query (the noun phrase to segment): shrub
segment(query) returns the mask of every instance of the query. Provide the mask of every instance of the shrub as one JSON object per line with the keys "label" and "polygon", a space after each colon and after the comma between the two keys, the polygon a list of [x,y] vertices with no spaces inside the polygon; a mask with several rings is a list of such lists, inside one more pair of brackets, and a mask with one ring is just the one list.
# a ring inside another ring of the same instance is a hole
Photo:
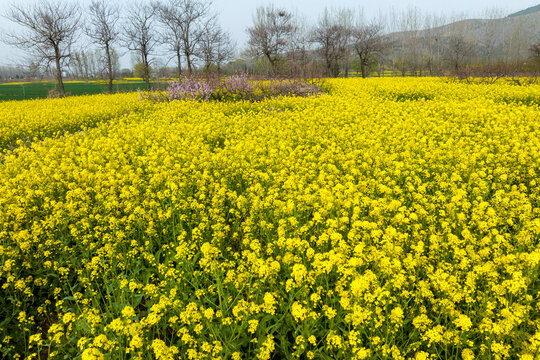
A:
{"label": "shrub", "polygon": [[253,92],[254,88],[253,84],[249,80],[247,74],[238,74],[225,78],[223,81],[222,89],[226,94],[230,94],[233,97],[243,100],[249,99]]}
{"label": "shrub", "polygon": [[147,92],[139,90],[140,100],[149,100],[153,102],[162,102],[176,100],[199,101],[237,101],[241,100],[252,101],[260,101],[266,98],[282,96],[297,96],[304,97],[321,94],[325,92],[318,83],[301,80],[275,80],[251,81],[247,74],[238,74],[222,79],[224,80],[211,78],[203,79],[197,79],[193,77],[187,77],[179,81],[170,81],[166,92],[155,91]]}
{"label": "shrub", "polygon": [[203,100],[206,101],[210,100],[211,95],[215,92],[215,89],[210,82],[206,81],[201,81],[196,79],[192,77],[187,77],[177,82],[173,81],[169,82],[167,90],[170,100],[182,100],[199,101]]}

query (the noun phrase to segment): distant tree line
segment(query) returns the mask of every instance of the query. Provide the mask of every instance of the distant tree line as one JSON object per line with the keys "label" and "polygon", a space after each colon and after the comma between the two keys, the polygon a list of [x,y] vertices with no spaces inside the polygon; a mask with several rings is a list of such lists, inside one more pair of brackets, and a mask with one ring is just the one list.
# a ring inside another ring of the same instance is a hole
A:
{"label": "distant tree line", "polygon": [[[388,15],[382,14],[373,19],[366,19],[362,12],[349,9],[325,10],[312,25],[305,25],[285,9],[276,9],[272,5],[258,8],[253,20],[253,25],[248,28],[249,37],[248,50],[250,66],[253,72],[287,74],[299,68],[312,75],[327,76],[349,76],[353,70],[357,76],[367,77],[371,74],[382,76],[389,70],[393,75],[410,76],[425,76],[453,75],[473,72],[481,76],[528,74],[537,75],[540,71],[540,38],[527,29],[527,24],[521,21],[501,41],[496,22],[503,17],[502,12],[492,9],[486,12],[485,19],[481,21],[482,31],[478,33],[471,32],[470,26],[464,17],[448,18],[421,13],[418,8],[410,7],[402,12],[392,12]],[[307,57],[297,57],[299,47],[307,51]]]}
{"label": "distant tree line", "polygon": [[[108,80],[109,91],[113,91],[113,81],[122,71],[125,76],[131,70],[121,70],[119,63],[121,52],[126,50],[135,55],[135,74],[143,78],[149,90],[152,75],[177,77],[196,72],[244,72],[263,75],[301,77],[354,75],[365,77],[375,74],[382,77],[389,70],[400,75],[440,75],[478,68],[502,72],[503,65],[535,72],[540,66],[540,39],[531,41],[524,26],[518,26],[506,42],[503,50],[496,40],[496,20],[503,15],[498,11],[487,12],[482,34],[473,42],[463,21],[423,14],[415,7],[370,19],[364,17],[362,11],[347,9],[326,10],[310,25],[303,18],[287,10],[270,5],[258,7],[247,30],[248,40],[243,52],[237,52],[235,43],[228,32],[219,25],[211,0],[162,0],[151,2],[135,2],[125,9],[108,0],[93,0],[84,6],[75,2],[43,0],[28,6],[12,5],[5,16],[26,31],[6,33],[3,41],[28,51],[32,60],[26,71],[18,71],[16,76],[53,74],[58,81],[60,93],[65,94],[63,81],[66,74],[79,78],[103,78]],[[4,78],[6,73],[13,74],[13,68],[4,68]]]}

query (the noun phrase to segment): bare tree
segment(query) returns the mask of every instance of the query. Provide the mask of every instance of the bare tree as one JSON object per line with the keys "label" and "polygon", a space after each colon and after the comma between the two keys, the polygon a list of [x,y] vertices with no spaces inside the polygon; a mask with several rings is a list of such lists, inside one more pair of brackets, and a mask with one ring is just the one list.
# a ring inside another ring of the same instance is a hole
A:
{"label": "bare tree", "polygon": [[187,64],[189,73],[191,74],[193,70],[192,57],[197,55],[197,51],[203,31],[203,24],[205,20],[209,15],[210,7],[212,3],[208,1],[198,0],[177,0],[179,9],[183,13],[182,32],[183,49]]}
{"label": "bare tree", "polygon": [[379,23],[373,22],[369,24],[357,24],[354,28],[352,32],[353,45],[360,62],[362,77],[366,78],[368,74],[368,68],[377,56],[381,56],[386,47],[386,42],[382,36],[383,26]]}
{"label": "bare tree", "polygon": [[326,67],[326,72],[328,76],[337,76],[339,73],[339,61],[344,58],[347,51],[347,40],[349,36],[349,29],[339,23],[338,18],[327,9],[325,9],[323,15],[319,17],[318,21],[311,33],[311,41],[317,45],[324,59]]}
{"label": "bare tree", "polygon": [[156,8],[159,18],[159,20],[165,29],[165,31],[162,35],[161,42],[171,50],[176,58],[177,66],[177,76],[180,78],[182,74],[182,63],[181,58],[183,51],[182,29],[183,19],[182,14],[174,5],[170,4],[157,3]]}
{"label": "bare tree", "polygon": [[119,33],[117,29],[117,24],[120,17],[120,12],[118,6],[114,5],[103,0],[93,0],[89,7],[89,23],[85,30],[87,36],[91,38],[93,42],[102,47],[105,53],[105,57],[108,77],[109,81],[109,92],[113,93],[113,82],[114,78],[112,52],[112,47],[119,37]]}
{"label": "bare tree", "polygon": [[540,42],[537,43],[530,46],[529,51],[530,59],[535,63],[538,68],[540,68]]}
{"label": "bare tree", "polygon": [[499,25],[500,25],[498,20],[504,17],[504,10],[494,7],[485,10],[484,15],[486,19],[485,22],[485,26],[480,41],[479,41],[482,46],[483,54],[486,62],[489,64],[493,63],[496,48],[497,33],[499,30]]}
{"label": "bare tree", "polygon": [[398,20],[397,21],[398,30],[407,36],[401,36],[400,52],[403,69],[407,68],[412,71],[412,73],[416,75],[418,70],[421,69],[421,47],[422,43],[420,35],[421,22],[422,15],[420,11],[417,7],[411,5],[401,13],[396,15]]}
{"label": "bare tree", "polygon": [[450,38],[448,42],[448,50],[447,55],[451,66],[456,72],[462,69],[466,62],[470,57],[474,55],[475,49],[473,44],[465,39],[463,35],[455,35]]}
{"label": "bare tree", "polygon": [[76,78],[82,78],[84,73],[83,68],[83,63],[81,54],[78,52],[74,52],[76,53],[73,53],[71,58],[70,61],[70,65],[69,65],[72,70],[73,71]]}
{"label": "bare tree", "polygon": [[69,66],[71,70],[76,77],[88,79],[96,77],[101,71],[99,65],[101,54],[98,49],[92,50],[91,49],[86,51],[75,52],[72,54]]}
{"label": "bare tree", "polygon": [[200,56],[204,62],[205,71],[209,72],[212,64],[215,64],[217,72],[220,73],[223,62],[233,59],[234,47],[229,34],[222,30],[220,26],[216,24],[215,20],[212,18],[207,22],[202,30],[200,45]]}
{"label": "bare tree", "polygon": [[527,58],[528,41],[532,34],[529,34],[529,29],[527,28],[527,24],[524,17],[517,17],[514,21],[513,31],[510,37],[507,42],[507,60],[516,64],[520,61]]}
{"label": "bare tree", "polygon": [[72,55],[72,46],[77,39],[81,14],[77,4],[44,0],[31,6],[27,7],[12,5],[6,17],[13,22],[23,26],[28,31],[21,33],[12,33],[6,34],[5,43],[30,51],[33,57],[48,68],[54,63],[60,94],[65,97],[65,91],[63,81],[63,72],[62,68]]}
{"label": "bare tree", "polygon": [[194,57],[197,57],[204,26],[210,16],[210,8],[213,2],[204,0],[170,0],[166,3],[161,3],[157,5],[158,12],[160,20],[167,30],[165,41],[175,53],[177,58],[178,74],[181,75],[181,51],[185,57],[189,73],[193,73],[193,63]]}
{"label": "bare tree", "polygon": [[351,9],[343,8],[337,11],[336,18],[342,29],[342,41],[344,45],[344,50],[341,62],[343,65],[344,74],[347,78],[349,72],[350,62],[350,45],[352,37],[352,30],[354,26],[354,20],[355,18],[354,13]]}
{"label": "bare tree", "polygon": [[[31,71],[29,66],[28,66],[26,71],[20,66],[15,67],[15,66],[8,65],[6,66],[0,66],[0,80],[15,79],[22,78],[24,74],[25,75],[29,75]],[[36,77],[31,75],[28,77]]]}
{"label": "bare tree", "polygon": [[300,14],[295,14],[294,17],[293,24],[294,30],[290,36],[287,54],[288,67],[286,68],[289,77],[296,78],[300,77],[302,78],[309,79],[322,76],[324,69],[316,66],[316,59],[312,56],[313,52],[313,44],[311,40],[311,26],[308,21],[308,19]]}
{"label": "bare tree", "polygon": [[223,66],[225,63],[234,59],[235,49],[235,44],[232,39],[229,33],[222,31],[220,37],[218,37],[218,41],[215,45],[215,62],[218,73],[221,73]]}
{"label": "bare tree", "polygon": [[265,7],[258,7],[253,18],[253,25],[247,29],[249,37],[248,44],[251,54],[255,56],[263,56],[269,61],[273,73],[276,73],[278,61],[283,57],[288,49],[289,41],[294,30],[293,18],[291,13],[282,9],[277,9],[272,5]]}
{"label": "bare tree", "polygon": [[88,77],[92,78],[96,78],[98,76],[99,68],[99,62],[100,54],[98,49],[93,49],[95,50],[90,50],[86,52],[86,55],[88,59]]}
{"label": "bare tree", "polygon": [[205,25],[203,31],[201,35],[200,48],[200,57],[204,63],[204,68],[206,72],[210,72],[210,68],[214,61],[215,55],[215,50],[214,52],[215,45],[219,40],[221,33],[221,28],[213,21],[208,21]]}
{"label": "bare tree", "polygon": [[440,57],[441,53],[441,40],[442,36],[440,27],[445,23],[445,15],[426,14],[424,18],[424,27],[421,38],[422,38],[423,49],[422,50],[424,62],[431,77],[435,73],[440,73],[441,67]]}
{"label": "bare tree", "polygon": [[124,45],[131,51],[135,51],[140,57],[140,61],[142,62],[144,71],[143,76],[146,83],[147,90],[150,89],[150,57],[157,43],[157,38],[154,33],[153,30],[155,14],[155,7],[136,2],[128,12],[127,22],[124,27]]}
{"label": "bare tree", "polygon": [[112,72],[115,77],[120,73],[120,56],[119,52],[115,49],[112,49],[111,54],[111,58]]}

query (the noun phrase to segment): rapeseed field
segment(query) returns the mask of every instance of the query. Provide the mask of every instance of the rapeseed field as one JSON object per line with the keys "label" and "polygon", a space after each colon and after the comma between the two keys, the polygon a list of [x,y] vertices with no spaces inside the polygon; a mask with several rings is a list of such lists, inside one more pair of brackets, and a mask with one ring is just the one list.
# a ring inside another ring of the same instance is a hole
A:
{"label": "rapeseed field", "polygon": [[255,102],[147,102],[132,94],[1,103],[0,221],[0,355],[10,359],[418,359],[536,359],[540,358],[540,85],[480,84],[453,83],[444,79],[391,79],[328,79],[328,93],[314,97],[282,97]]}
{"label": "rapeseed field", "polygon": [[138,97],[134,92],[112,96],[102,95],[71,97],[66,98],[13,101],[0,102],[0,149],[13,148],[49,137],[56,137],[82,130],[89,127],[94,127],[101,123],[117,118],[124,114],[144,108],[145,104],[138,102]]}

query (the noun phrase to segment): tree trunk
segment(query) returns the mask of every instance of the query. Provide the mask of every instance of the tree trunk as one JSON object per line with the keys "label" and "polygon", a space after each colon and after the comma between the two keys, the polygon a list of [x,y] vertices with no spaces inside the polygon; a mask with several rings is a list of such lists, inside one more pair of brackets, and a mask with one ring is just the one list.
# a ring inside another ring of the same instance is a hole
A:
{"label": "tree trunk", "polygon": [[270,63],[271,67],[272,76],[273,74],[274,76],[276,72],[275,63],[276,62],[274,58],[273,60],[269,53],[266,53],[265,55]]}
{"label": "tree trunk", "polygon": [[55,54],[56,65],[57,79],[60,93],[63,98],[65,96],[65,92],[62,75],[62,72],[60,64],[60,51],[57,45],[54,46]]}
{"label": "tree trunk", "polygon": [[149,75],[149,71],[148,56],[145,52],[143,55],[143,56],[144,76],[146,84],[146,88],[149,92],[150,88]]}
{"label": "tree trunk", "polygon": [[326,75],[330,77],[332,76],[332,65],[331,60],[328,54],[326,52],[325,57]]}
{"label": "tree trunk", "polygon": [[332,75],[332,69],[331,58],[329,53],[328,46],[326,46],[325,51],[325,56],[326,72],[327,76],[331,77]]}
{"label": "tree trunk", "polygon": [[337,61],[334,61],[334,63],[332,67],[332,71],[333,77],[339,77],[339,65]]}
{"label": "tree trunk", "polygon": [[176,51],[177,59],[177,63],[178,77],[180,80],[181,74],[182,76],[181,61],[181,57],[180,48],[177,48]]}
{"label": "tree trunk", "polygon": [[331,68],[331,64],[327,59],[326,64],[326,72],[327,76],[331,77],[332,75]]}
{"label": "tree trunk", "polygon": [[192,75],[192,66],[191,62],[190,53],[186,52],[186,54],[185,54],[187,62],[188,70],[189,75]]}
{"label": "tree trunk", "polygon": [[107,62],[108,70],[109,86],[108,84],[109,89],[109,93],[113,94],[113,76],[112,65],[112,61],[111,57],[109,44],[107,42],[106,46],[106,50]]}
{"label": "tree trunk", "polygon": [[360,64],[361,68],[362,78],[366,78],[367,76],[367,66],[366,61],[361,55],[360,58]]}

